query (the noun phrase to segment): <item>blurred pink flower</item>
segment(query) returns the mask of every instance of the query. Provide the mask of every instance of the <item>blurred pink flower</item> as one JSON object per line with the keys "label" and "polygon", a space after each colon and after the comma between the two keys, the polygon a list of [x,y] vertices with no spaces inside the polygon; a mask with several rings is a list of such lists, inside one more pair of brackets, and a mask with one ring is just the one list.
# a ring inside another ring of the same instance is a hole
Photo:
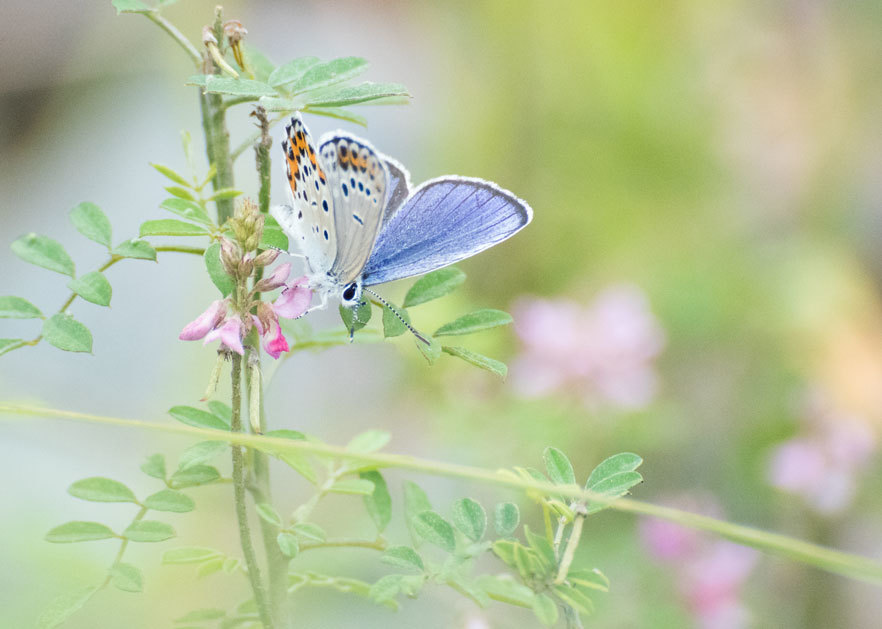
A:
{"label": "blurred pink flower", "polygon": [[775,487],[801,496],[811,508],[822,514],[833,514],[846,508],[851,501],[856,490],[857,478],[876,448],[875,435],[866,422],[835,409],[820,393],[814,393],[801,416],[806,425],[800,434],[781,444],[771,454],[768,469],[768,481]]}
{"label": "blurred pink flower", "polygon": [[264,350],[275,359],[291,349],[279,325],[279,317],[288,318],[296,318],[302,316],[309,307],[312,297],[312,292],[308,287],[305,277],[300,277],[286,285],[286,280],[291,268],[291,264],[281,264],[268,276],[260,280],[253,289],[257,292],[263,292],[287,286],[273,304],[264,301],[252,302],[252,307],[256,304],[257,314],[248,315],[244,320],[238,315],[228,313],[231,302],[230,298],[215,301],[198,317],[184,328],[179,336],[181,340],[195,340],[204,339],[204,345],[220,339],[221,345],[241,355],[244,354],[243,340],[253,325],[263,339]]}
{"label": "blurred pink flower", "polygon": [[588,405],[603,402],[617,408],[634,409],[645,407],[655,396],[658,384],[652,361],[661,351],[665,343],[664,332],[650,311],[646,297],[639,288],[629,285],[616,285],[603,290],[588,307],[569,300],[522,299],[515,306],[515,329],[525,348],[512,366],[512,383],[524,396],[539,396],[561,391],[575,393]]}
{"label": "blurred pink flower", "polygon": [[[646,518],[640,522],[640,535],[650,554],[669,565],[679,592],[693,617],[696,627],[703,629],[738,629],[748,626],[750,618],[748,611],[741,601],[741,586],[749,577],[756,563],[758,555],[754,550],[726,541],[712,539],[692,529],[685,528],[671,522],[654,518]],[[690,510],[717,512],[718,508],[707,500],[697,501],[691,498],[674,501],[680,506]]]}

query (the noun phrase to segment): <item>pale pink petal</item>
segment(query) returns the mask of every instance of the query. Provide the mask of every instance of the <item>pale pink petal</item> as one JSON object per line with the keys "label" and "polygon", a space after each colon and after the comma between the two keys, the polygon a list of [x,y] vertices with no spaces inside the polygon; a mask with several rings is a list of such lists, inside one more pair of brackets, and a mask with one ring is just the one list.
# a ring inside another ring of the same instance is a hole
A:
{"label": "pale pink petal", "polygon": [[250,315],[252,320],[260,335],[264,335],[264,328],[258,316],[251,314],[253,315]]}
{"label": "pale pink petal", "polygon": [[285,285],[287,279],[291,270],[291,263],[285,263],[278,266],[273,270],[272,274],[262,279],[255,285],[255,289],[260,292],[267,292]]}
{"label": "pale pink petal", "polygon": [[180,334],[179,339],[188,341],[201,339],[218,325],[223,319],[226,313],[226,304],[225,300],[217,300],[212,303],[202,314],[193,321],[186,325]]}
{"label": "pale pink petal", "polygon": [[219,339],[223,345],[241,355],[244,355],[244,349],[242,345],[242,324],[240,320],[234,317],[227,320],[224,325],[209,332],[205,337],[205,344]]}
{"label": "pale pink petal", "polygon": [[278,323],[274,322],[264,337],[264,348],[269,355],[278,360],[281,353],[289,351],[289,346],[287,341],[282,332]]}
{"label": "pale pink petal", "polygon": [[769,467],[768,475],[769,483],[780,489],[798,493],[817,487],[828,471],[824,453],[819,445],[807,439],[793,439],[777,447],[772,456]]}
{"label": "pale pink petal", "polygon": [[312,292],[308,287],[306,276],[299,278],[289,285],[273,303],[273,309],[277,315],[284,318],[293,319],[303,315],[309,307],[312,299]]}

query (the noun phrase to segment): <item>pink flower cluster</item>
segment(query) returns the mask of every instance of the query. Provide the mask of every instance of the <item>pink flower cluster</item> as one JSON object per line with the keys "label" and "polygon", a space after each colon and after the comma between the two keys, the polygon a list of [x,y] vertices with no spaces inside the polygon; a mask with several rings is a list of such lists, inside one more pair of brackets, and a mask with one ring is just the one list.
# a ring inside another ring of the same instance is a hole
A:
{"label": "pink flower cluster", "polygon": [[219,340],[221,345],[239,354],[244,354],[243,339],[254,325],[263,339],[263,346],[267,353],[276,359],[290,348],[279,324],[279,317],[293,319],[303,315],[309,307],[312,297],[312,293],[307,284],[305,276],[286,282],[292,266],[287,263],[276,267],[272,274],[260,280],[255,286],[256,292],[268,292],[284,286],[284,290],[272,304],[261,301],[256,303],[256,314],[249,313],[246,318],[230,310],[231,298],[214,301],[202,314],[184,328],[179,336],[180,340],[195,340],[204,339],[204,344]]}
{"label": "pink flower cluster", "polygon": [[769,483],[778,488],[801,496],[812,509],[823,514],[833,514],[846,508],[854,496],[860,471],[865,468],[876,447],[875,434],[867,423],[836,408],[821,393],[814,393],[810,398],[801,417],[805,425],[798,435],[776,447],[771,456],[768,469]]}
{"label": "pink flower cluster", "polygon": [[[695,627],[702,629],[738,629],[749,626],[750,617],[747,609],[741,601],[741,585],[746,582],[756,563],[758,555],[754,550],[726,541],[709,539],[693,529],[688,529],[668,521],[655,518],[647,518],[641,521],[640,531],[643,544],[655,558],[666,563],[673,573],[677,589],[695,621]],[[680,501],[682,506],[694,509],[695,500]]]}
{"label": "pink flower cluster", "polygon": [[652,402],[658,387],[658,379],[652,363],[664,347],[665,337],[661,327],[649,309],[647,297],[638,287],[630,285],[614,285],[604,290],[587,306],[569,300],[521,299],[514,307],[515,329],[525,348],[512,366],[512,383],[524,396],[541,396],[556,392],[564,392],[577,395],[590,407],[600,402],[621,409],[639,409]]}

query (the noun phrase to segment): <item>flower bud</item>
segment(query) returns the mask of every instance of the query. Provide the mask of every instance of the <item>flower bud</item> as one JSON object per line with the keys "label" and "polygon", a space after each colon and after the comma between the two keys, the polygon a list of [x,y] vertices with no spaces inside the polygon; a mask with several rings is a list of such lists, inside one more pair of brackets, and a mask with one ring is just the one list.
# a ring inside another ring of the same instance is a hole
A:
{"label": "flower bud", "polygon": [[267,249],[259,254],[254,261],[255,266],[260,267],[265,267],[273,263],[279,255],[279,251],[274,249]]}
{"label": "flower bud", "polygon": [[238,264],[242,257],[242,252],[238,245],[228,238],[221,238],[221,252],[220,257],[225,270],[229,275],[235,277],[238,271]]}

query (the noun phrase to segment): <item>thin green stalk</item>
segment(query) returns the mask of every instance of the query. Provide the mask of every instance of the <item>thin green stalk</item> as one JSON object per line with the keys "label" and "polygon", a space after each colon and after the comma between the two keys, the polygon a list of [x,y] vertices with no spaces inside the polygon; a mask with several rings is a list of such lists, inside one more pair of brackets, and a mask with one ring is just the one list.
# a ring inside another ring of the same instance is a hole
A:
{"label": "thin green stalk", "polygon": [[581,537],[582,529],[586,515],[583,507],[581,512],[576,514],[567,544],[562,557],[559,563],[559,568],[558,573],[554,581],[555,584],[562,584],[566,578],[568,573]]}
{"label": "thin green stalk", "polygon": [[169,34],[185,51],[197,66],[202,62],[202,58],[199,52],[193,44],[172,24],[156,11],[151,11],[143,14],[148,18]]}
{"label": "thin green stalk", "polygon": [[[261,580],[260,572],[251,538],[247,515],[246,502],[245,470],[243,449],[240,444],[234,444],[232,449],[234,500],[239,532],[240,542],[251,585],[261,621],[265,629],[272,629],[274,626],[266,591]],[[242,433],[241,414],[241,356],[233,353],[232,362],[232,408],[231,429],[232,433]]]}
{"label": "thin green stalk", "polygon": [[522,492],[533,491],[549,495],[565,496],[574,500],[607,503],[610,509],[640,515],[662,518],[690,528],[706,531],[757,549],[847,577],[882,586],[882,563],[866,557],[839,551],[789,537],[672,508],[625,498],[612,499],[574,486],[564,486],[522,478],[507,470],[490,470],[469,466],[422,459],[406,455],[379,453],[354,453],[342,447],[307,441],[301,441],[192,427],[187,425],[124,419],[56,409],[40,408],[7,403],[0,405],[0,415],[65,419],[178,434],[201,440],[220,440],[264,451],[274,455],[285,453],[309,454],[356,462],[378,468],[396,468],[437,476],[451,477],[485,483],[517,490]]}
{"label": "thin green stalk", "polygon": [[[108,574],[104,582],[100,585],[98,589],[102,589],[111,583],[112,576],[109,572],[120,563],[127,547],[129,542],[128,538],[123,538],[121,542],[120,547],[108,572]],[[130,526],[143,519],[149,509],[145,506],[141,505],[140,509],[133,519],[129,526]]]}
{"label": "thin green stalk", "polygon": [[299,548],[301,552],[308,550],[327,548],[351,547],[371,549],[379,551],[385,551],[389,545],[384,538],[380,537],[375,540],[342,539],[336,540],[327,540],[323,542],[307,543],[301,544]]}

